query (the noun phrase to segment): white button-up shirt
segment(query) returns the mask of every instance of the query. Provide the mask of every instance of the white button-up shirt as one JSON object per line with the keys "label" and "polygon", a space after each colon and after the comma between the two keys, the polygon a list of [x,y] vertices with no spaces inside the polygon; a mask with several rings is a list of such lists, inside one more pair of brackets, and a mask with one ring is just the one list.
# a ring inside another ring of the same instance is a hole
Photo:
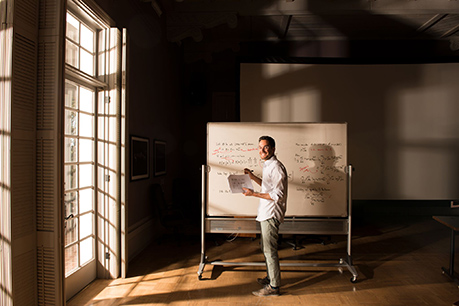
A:
{"label": "white button-up shirt", "polygon": [[260,222],[274,217],[282,223],[284,219],[286,208],[288,185],[288,178],[286,170],[283,164],[273,155],[269,160],[265,161],[263,167],[261,191],[263,193],[268,193],[273,200],[260,199],[258,210],[258,214],[256,220]]}

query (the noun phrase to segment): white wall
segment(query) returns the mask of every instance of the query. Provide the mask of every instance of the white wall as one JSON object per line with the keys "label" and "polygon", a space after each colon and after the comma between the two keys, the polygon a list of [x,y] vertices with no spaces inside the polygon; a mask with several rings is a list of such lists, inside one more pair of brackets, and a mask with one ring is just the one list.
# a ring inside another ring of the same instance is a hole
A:
{"label": "white wall", "polygon": [[348,160],[355,168],[353,179],[353,199],[459,199],[459,83],[456,78],[459,74],[459,64],[367,65],[317,65],[295,64],[241,64],[240,105],[242,122],[348,122]]}

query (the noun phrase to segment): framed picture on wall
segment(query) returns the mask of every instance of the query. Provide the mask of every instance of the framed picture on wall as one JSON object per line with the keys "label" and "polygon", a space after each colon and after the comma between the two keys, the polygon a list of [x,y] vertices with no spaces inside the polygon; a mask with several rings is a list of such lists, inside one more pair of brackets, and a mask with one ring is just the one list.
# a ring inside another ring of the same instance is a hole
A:
{"label": "framed picture on wall", "polygon": [[130,152],[131,174],[131,180],[135,180],[144,179],[148,178],[150,174],[149,171],[150,165],[149,158],[149,139],[135,136],[131,136],[131,148]]}
{"label": "framed picture on wall", "polygon": [[154,176],[158,176],[166,174],[166,142],[158,140],[155,140],[154,145]]}

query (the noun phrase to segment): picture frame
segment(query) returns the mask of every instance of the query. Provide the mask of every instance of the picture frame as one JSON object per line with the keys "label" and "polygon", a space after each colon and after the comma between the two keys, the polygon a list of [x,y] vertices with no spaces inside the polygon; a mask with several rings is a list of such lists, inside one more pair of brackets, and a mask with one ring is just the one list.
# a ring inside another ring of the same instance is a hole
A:
{"label": "picture frame", "polygon": [[154,142],[154,175],[157,176],[165,175],[166,173],[166,141],[156,140]]}
{"label": "picture frame", "polygon": [[147,138],[135,136],[131,136],[130,159],[130,169],[131,171],[130,176],[132,181],[136,180],[145,179],[149,178],[150,174],[150,150],[149,139]]}

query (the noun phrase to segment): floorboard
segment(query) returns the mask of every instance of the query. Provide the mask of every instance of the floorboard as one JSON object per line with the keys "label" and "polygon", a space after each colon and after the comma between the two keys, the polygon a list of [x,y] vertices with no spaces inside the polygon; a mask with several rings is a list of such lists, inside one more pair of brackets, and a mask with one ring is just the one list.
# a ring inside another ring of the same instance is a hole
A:
{"label": "floorboard", "polygon": [[[450,232],[445,226],[428,217],[360,221],[353,227],[352,246],[352,256],[359,275],[356,283],[350,282],[351,274],[346,268],[288,267],[282,268],[282,280],[281,297],[254,297],[251,292],[259,289],[256,278],[265,276],[264,267],[238,266],[218,266],[206,265],[201,281],[197,274],[200,258],[200,235],[185,235],[178,241],[168,237],[159,244],[155,242],[130,262],[127,279],[96,280],[69,301],[67,306],[96,305],[223,305],[227,306],[248,305],[452,305],[459,300],[459,290],[457,285],[442,274],[441,267],[449,267]],[[346,236],[321,237],[301,236],[301,249],[295,250],[287,243],[290,237],[284,236],[278,253],[284,262],[336,262],[346,254]],[[263,261],[259,249],[259,239],[244,237],[231,237],[223,235],[207,235],[206,240],[206,253],[210,260],[244,262]]]}

